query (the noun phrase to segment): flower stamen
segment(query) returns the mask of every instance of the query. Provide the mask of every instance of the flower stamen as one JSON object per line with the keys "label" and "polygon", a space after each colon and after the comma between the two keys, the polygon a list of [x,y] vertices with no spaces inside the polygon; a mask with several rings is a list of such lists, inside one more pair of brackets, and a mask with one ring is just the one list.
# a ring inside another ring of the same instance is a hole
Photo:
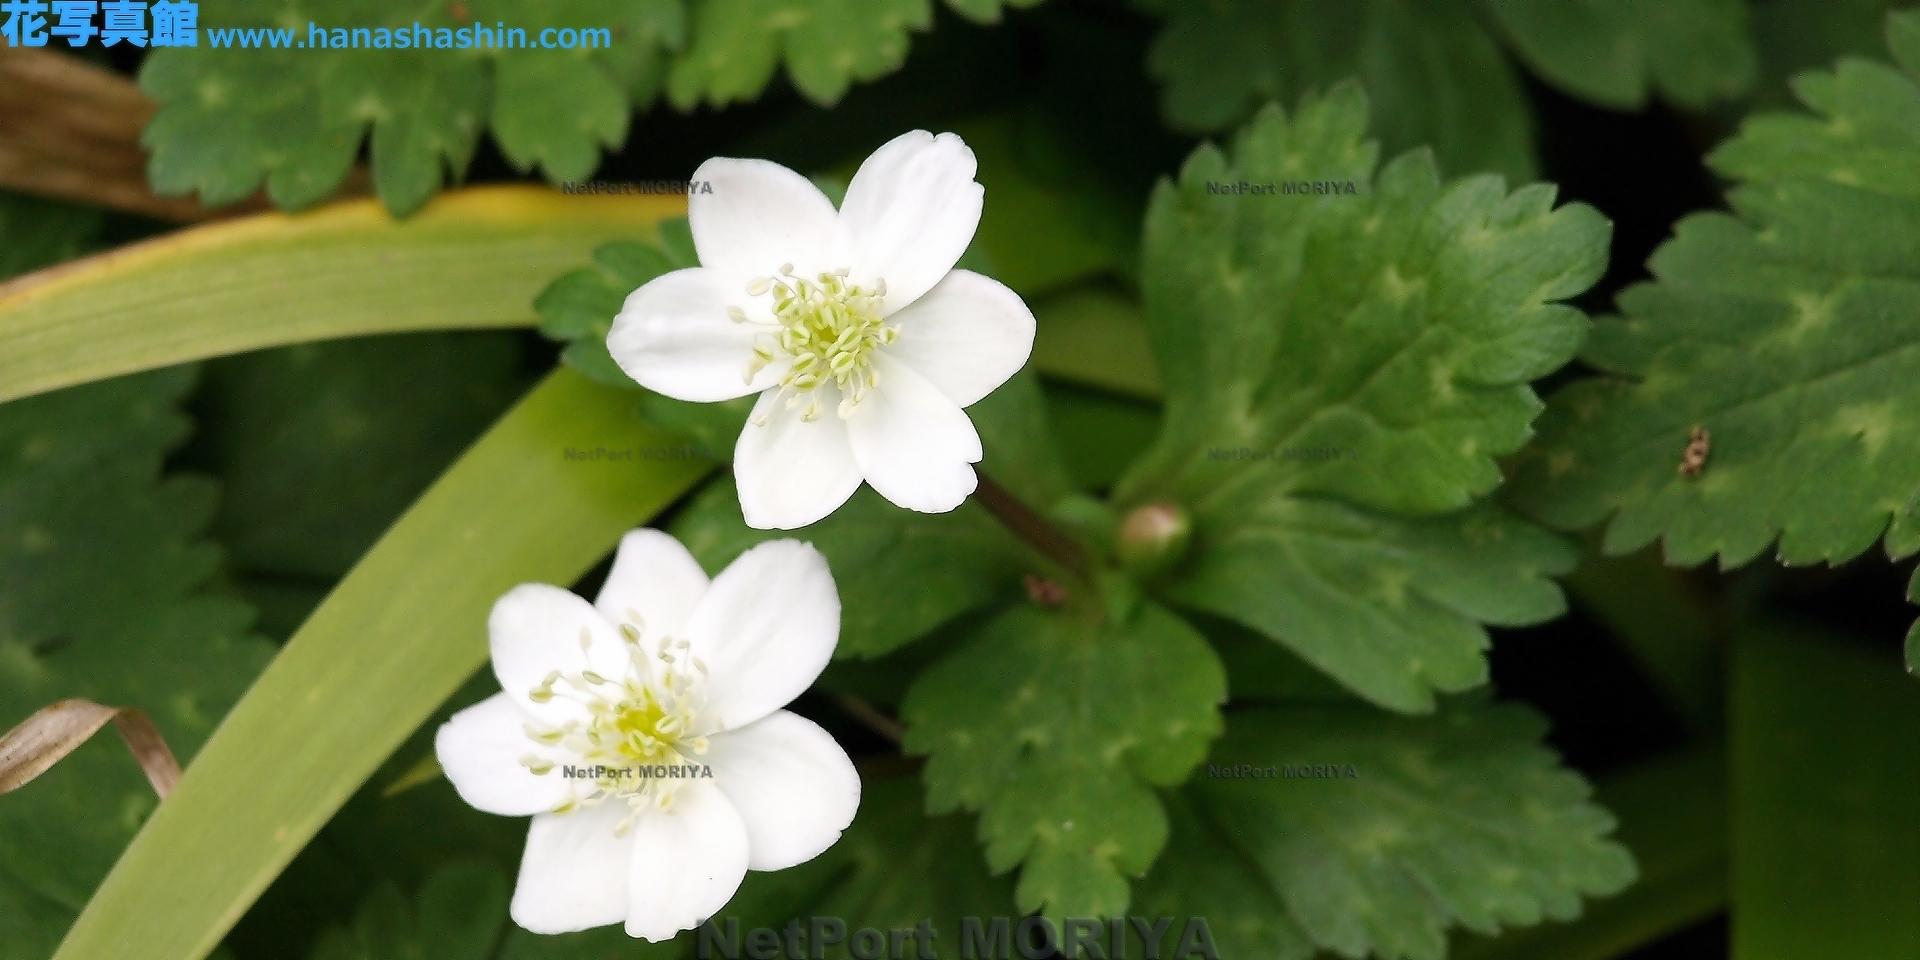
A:
{"label": "flower stamen", "polygon": [[[871,288],[848,282],[850,270],[844,267],[809,278],[795,276],[792,263],[781,264],[777,278],[756,278],[746,287],[750,297],[772,293],[772,310],[779,332],[758,335],[742,374],[748,383],[783,354],[789,363],[780,383],[787,410],[804,407],[802,422],[815,422],[824,410],[814,391],[830,382],[843,396],[835,411],[842,420],[851,417],[865,396],[878,386],[879,376],[872,363],[875,351],[894,342],[899,328],[885,324],[880,315],[887,288],[884,280],[876,280]],[[743,309],[729,306],[729,315],[738,321],[745,317]],[[767,419],[764,413],[751,422],[763,426]]]}

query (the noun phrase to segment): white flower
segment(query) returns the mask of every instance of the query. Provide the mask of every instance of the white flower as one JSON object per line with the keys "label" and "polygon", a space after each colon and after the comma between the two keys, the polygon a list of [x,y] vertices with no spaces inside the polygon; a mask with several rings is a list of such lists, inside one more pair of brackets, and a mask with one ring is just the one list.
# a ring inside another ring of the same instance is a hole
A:
{"label": "white flower", "polygon": [[596,604],[548,584],[522,584],[498,600],[489,619],[493,667],[504,691],[456,715],[437,732],[435,752],[463,800],[487,813],[533,817],[510,912],[514,922],[535,933],[559,933],[623,922],[629,935],[657,942],[696,926],[728,903],[747,870],[780,870],[809,860],[835,843],[857,809],[861,784],[849,758],[826,731],[781,708],[811,684],[827,663],[837,642],[841,607],[827,563],[810,545],[786,539],[751,548],[711,582],[678,540],[644,528],[627,534]]}
{"label": "white flower", "polygon": [[861,165],[839,210],[803,176],[770,161],[712,158],[693,175],[712,188],[689,196],[689,222],[702,266],[665,274],[631,293],[606,341],[614,359],[646,388],[680,400],[712,402],[761,393],[733,455],[744,519],[752,527],[790,529],[816,522],[845,502],[864,480],[898,506],[925,512],[951,511],[974,490],[981,442],[963,409],[985,397],[1024,365],[1031,351],[1035,319],[1020,297],[995,280],[953,266],[972,239],[983,206],[973,153],[957,135],[913,131],[886,143]]}

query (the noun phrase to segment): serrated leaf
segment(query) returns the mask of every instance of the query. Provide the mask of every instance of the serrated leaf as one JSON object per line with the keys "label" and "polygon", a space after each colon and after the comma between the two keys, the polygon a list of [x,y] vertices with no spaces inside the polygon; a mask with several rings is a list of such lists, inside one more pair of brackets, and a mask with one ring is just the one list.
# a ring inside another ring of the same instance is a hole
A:
{"label": "serrated leaf", "polygon": [[[1745,564],[1777,540],[1784,563],[1839,562],[1858,555],[1884,533],[1895,557],[1920,549],[1913,496],[1920,483],[1920,449],[1904,442],[1920,403],[1920,200],[1920,88],[1911,63],[1906,72],[1863,61],[1843,61],[1836,72],[1805,75],[1798,84],[1802,97],[1822,118],[1758,116],[1710,158],[1716,169],[1747,182],[1729,195],[1732,212],[1688,216],[1649,263],[1656,280],[1629,288],[1617,300],[1625,316],[1600,322],[1582,359],[1610,375],[1577,382],[1554,396],[1537,449],[1516,480],[1516,503],[1551,526],[1583,527],[1609,519],[1603,549],[1623,554],[1662,538],[1668,563],[1692,566],[1717,555],[1723,568]],[[1682,467],[1697,457],[1693,476]]]}
{"label": "serrated leaf", "polygon": [[[526,172],[538,165],[551,183],[585,179],[598,165],[601,150],[617,151],[627,137],[630,110],[625,86],[585,55],[576,52],[540,50],[501,59],[496,70],[492,129],[503,153],[516,168]],[[554,91],[566,91],[570,110],[555,110],[550,98]]]}
{"label": "serrated leaf", "polygon": [[1770,0],[1753,4],[1752,15],[1756,47],[1759,57],[1760,81],[1754,92],[1755,106],[1770,109],[1790,109],[1798,105],[1790,87],[1790,80],[1808,69],[1823,69],[1845,56],[1878,57],[1884,48],[1885,21],[1891,8],[1912,7],[1910,0]]}
{"label": "serrated leaf", "polygon": [[1244,852],[1210,822],[1184,790],[1163,795],[1171,826],[1168,844],[1172,852],[1156,861],[1154,867],[1137,885],[1137,903],[1131,911],[1143,918],[1206,917],[1220,960],[1310,960],[1316,949]]}
{"label": "serrated leaf", "polygon": [[1519,182],[1534,178],[1533,139],[1521,83],[1465,2],[1457,0],[1220,0],[1204,3],[1168,3],[1161,12],[1169,21],[1150,52],[1149,70],[1164,82],[1163,112],[1174,127],[1205,133],[1236,126],[1265,102],[1293,100],[1356,75],[1377,105],[1374,127],[1389,152],[1430,145],[1450,172],[1497,171]]}
{"label": "serrated leaf", "polygon": [[1616,109],[1641,110],[1653,89],[1675,104],[1697,110],[1744,94],[1755,78],[1756,61],[1746,0],[1491,0],[1485,7],[1531,68],[1549,82],[1574,95]]}
{"label": "serrated leaf", "polygon": [[[784,60],[795,88],[817,104],[828,107],[839,101],[853,82],[871,81],[896,70],[906,58],[910,33],[932,27],[933,0],[701,0],[693,16],[692,41],[674,61],[667,83],[668,100],[685,111],[703,103],[716,107],[757,98]],[[969,18],[985,22],[997,18],[1003,0],[948,0],[948,4]],[[1021,0],[1005,6],[1031,6],[1040,0]]]}
{"label": "serrated leaf", "polygon": [[[1175,184],[1161,184],[1151,202],[1143,247],[1143,298],[1167,400],[1160,439],[1115,490],[1122,507],[1165,498],[1185,505],[1196,521],[1195,560],[1173,573],[1166,595],[1258,628],[1375,702],[1402,710],[1431,709],[1433,689],[1459,690],[1485,681],[1483,622],[1515,626],[1559,615],[1564,605],[1546,576],[1571,569],[1571,548],[1493,509],[1468,505],[1501,481],[1494,457],[1519,448],[1540,405],[1526,381],[1555,369],[1573,353],[1587,324],[1578,310],[1551,302],[1585,290],[1604,270],[1608,227],[1598,213],[1580,204],[1553,209],[1554,188],[1536,184],[1508,194],[1497,177],[1475,177],[1443,185],[1424,151],[1404,155],[1373,178],[1375,147],[1362,141],[1367,98],[1353,85],[1304,101],[1296,119],[1266,111],[1238,136],[1231,157],[1209,146],[1194,153]],[[1209,184],[1334,182],[1337,192],[1227,195]]]}
{"label": "serrated leaf", "polygon": [[[338,188],[368,133],[375,191],[396,216],[410,214],[447,184],[462,181],[480,137],[491,124],[506,157],[523,170],[539,165],[553,183],[586,176],[598,162],[600,149],[620,146],[636,93],[644,94],[664,49],[680,45],[686,26],[681,0],[616,3],[609,0],[477,1],[469,12],[463,4],[417,3],[401,8],[366,0],[282,0],[200,23],[201,46],[158,49],[143,64],[140,87],[162,105],[141,138],[152,154],[149,173],[156,192],[172,197],[197,191],[209,206],[240,200],[265,183],[271,200],[284,209],[299,209],[324,199]],[[529,48],[511,48],[477,33],[447,36],[456,49],[306,49],[316,28],[334,43],[354,41],[347,28],[413,30],[416,24],[434,34],[476,27],[524,29]],[[539,49],[541,30],[548,28],[607,29],[612,48],[561,50]],[[216,30],[285,29],[281,43],[242,50],[237,38],[215,48]]]}
{"label": "serrated leaf", "polygon": [[314,53],[322,72],[313,79],[319,89],[323,124],[340,130],[371,129],[369,156],[375,190],[385,207],[399,218],[412,214],[450,182],[461,181],[482,133],[489,95],[487,71],[478,59],[432,51],[385,51],[376,54]]}
{"label": "serrated leaf", "polygon": [[[1607,895],[1625,887],[1637,875],[1631,854],[1608,838],[1615,820],[1589,800],[1590,787],[1539,744],[1546,723],[1522,705],[1492,705],[1477,699],[1450,704],[1431,718],[1403,718],[1360,705],[1318,704],[1238,710],[1208,760],[1208,771],[1256,767],[1270,776],[1199,776],[1184,791],[1218,831],[1214,839],[1233,845],[1314,946],[1349,956],[1438,960],[1445,955],[1445,930],[1454,923],[1479,932],[1578,916],[1581,897]],[[1162,867],[1142,885],[1157,892],[1173,873],[1205,871],[1220,881],[1243,870],[1227,856],[1211,868],[1204,863]],[[1208,916],[1217,929],[1264,918],[1249,891]],[[1222,960],[1252,960],[1272,953],[1226,954]]]}
{"label": "serrated leaf", "polygon": [[[254,613],[244,602],[199,593],[219,562],[218,548],[199,538],[214,514],[215,486],[201,476],[162,477],[162,459],[188,432],[178,404],[193,382],[192,368],[177,368],[71,389],[0,406],[0,544],[0,651],[0,727],[9,727],[51,702],[73,696],[143,709],[183,762],[192,756],[271,655],[271,645],[247,632]],[[0,886],[13,891],[0,899],[45,914],[0,918],[0,928],[20,928],[23,938],[0,940],[0,958],[42,960],[53,945],[40,934],[61,931],[83,905],[156,804],[153,789],[122,745],[100,737],[0,803]]]}
{"label": "serrated leaf", "polygon": [[[1033,556],[977,504],[969,502],[946,514],[924,514],[897,508],[866,486],[829,517],[798,531],[756,530],[745,525],[731,479],[712,484],[674,522],[672,530],[710,573],[716,574],[748,548],[766,540],[797,536],[814,544],[828,559],[842,598],[841,634],[836,657],[872,658],[888,653],[968,611],[1019,596],[1021,575],[1039,569]],[[1048,433],[1038,386],[1030,375],[1020,374],[968,410],[988,455],[981,468],[1030,504],[1049,506],[1071,490]]]}
{"label": "serrated leaf", "polygon": [[[641,242],[622,240],[603,245],[593,252],[594,266],[577,269],[555,279],[533,302],[541,318],[541,333],[549,338],[569,343],[562,359],[589,377],[608,386],[637,389],[637,385],[613,361],[605,345],[606,336],[626,297],[650,280],[677,268],[697,266],[698,261],[682,262],[675,252]],[[684,217],[674,222],[685,225]]]}
{"label": "serrated leaf", "polygon": [[900,709],[907,726],[903,749],[930,757],[925,773],[929,811],[979,810],[989,866],[999,873],[1024,863],[1015,900],[1021,911],[1043,910],[1049,918],[1122,916],[1130,903],[1128,878],[1145,873],[1167,840],[1167,818],[1152,788],[1176,785],[1189,775],[1220,728],[1219,704],[1226,700],[1226,674],[1207,643],[1178,617],[1147,600],[1123,623],[1107,622],[1084,601],[1051,611],[1032,605],[1017,606],[982,627],[976,636],[918,677]]}

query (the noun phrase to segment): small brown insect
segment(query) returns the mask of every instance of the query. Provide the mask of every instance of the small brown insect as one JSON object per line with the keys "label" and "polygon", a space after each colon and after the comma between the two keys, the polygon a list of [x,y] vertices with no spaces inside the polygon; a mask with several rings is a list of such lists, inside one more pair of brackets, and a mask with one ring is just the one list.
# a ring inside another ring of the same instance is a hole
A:
{"label": "small brown insect", "polygon": [[1064,587],[1052,581],[1029,573],[1024,579],[1026,589],[1031,600],[1044,606],[1057,606],[1066,600],[1066,591]]}
{"label": "small brown insect", "polygon": [[1700,475],[1705,466],[1711,451],[1711,435],[1704,427],[1694,426],[1691,432],[1689,442],[1684,452],[1677,472],[1682,476],[1692,478]]}
{"label": "small brown insect", "polygon": [[469,13],[467,5],[459,0],[455,0],[448,6],[448,12],[451,19],[462,22],[468,19]]}

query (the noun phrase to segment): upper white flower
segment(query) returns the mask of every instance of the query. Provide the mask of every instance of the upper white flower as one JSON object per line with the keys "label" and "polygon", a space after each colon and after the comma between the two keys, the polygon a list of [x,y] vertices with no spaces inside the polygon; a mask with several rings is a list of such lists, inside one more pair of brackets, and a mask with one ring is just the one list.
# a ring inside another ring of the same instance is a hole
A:
{"label": "upper white flower", "polygon": [[644,529],[625,535],[606,585],[594,605],[558,587],[529,583],[498,600],[489,619],[493,667],[504,691],[451,717],[435,737],[437,757],[462,799],[487,813],[533,817],[510,911],[513,921],[535,933],[559,933],[622,922],[630,935],[657,942],[696,926],[728,903],[747,870],[778,870],[807,861],[835,843],[859,806],[860,782],[851,761],[828,733],[782,708],[813,682],[829,660],[839,633],[840,603],[825,559],[809,545],[786,539],[754,546],[710,582],[686,549],[666,533]]}
{"label": "upper white flower", "polygon": [[693,176],[712,187],[689,197],[689,222],[702,266],[664,274],[630,294],[611,329],[607,347],[620,366],[642,386],[680,400],[712,402],[761,393],[733,456],[744,518],[751,527],[791,529],[818,521],[846,501],[864,480],[898,506],[925,512],[951,511],[974,490],[981,442],[963,408],[985,397],[1024,365],[1031,352],[1035,319],[1020,297],[995,280],[953,267],[973,238],[984,200],[972,152],[957,135],[912,131],[885,144],[860,166],[839,210],[805,177],[769,161],[716,158],[703,163]]}

